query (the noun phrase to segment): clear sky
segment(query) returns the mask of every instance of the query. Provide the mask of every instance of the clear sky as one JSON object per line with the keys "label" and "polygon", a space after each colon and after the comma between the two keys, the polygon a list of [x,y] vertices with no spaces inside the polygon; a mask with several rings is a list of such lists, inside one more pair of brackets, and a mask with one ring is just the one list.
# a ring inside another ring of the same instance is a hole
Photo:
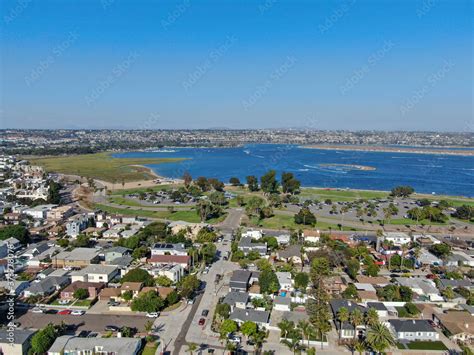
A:
{"label": "clear sky", "polygon": [[348,129],[473,131],[473,49],[472,0],[351,0],[343,1],[257,0],[226,1],[164,0],[1,0],[1,51],[0,122],[3,128],[257,128],[308,127],[318,129]]}

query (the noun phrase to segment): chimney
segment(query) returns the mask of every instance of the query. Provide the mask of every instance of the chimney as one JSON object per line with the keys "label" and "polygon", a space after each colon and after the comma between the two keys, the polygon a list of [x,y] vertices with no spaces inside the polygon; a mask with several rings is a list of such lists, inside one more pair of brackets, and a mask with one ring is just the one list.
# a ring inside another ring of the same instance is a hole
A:
{"label": "chimney", "polygon": [[247,310],[246,312],[246,316],[249,316],[249,314]]}
{"label": "chimney", "polygon": [[414,320],[412,320],[412,323],[415,324],[417,322]]}
{"label": "chimney", "polygon": [[467,323],[464,324],[464,325],[467,330],[469,328],[469,324]]}
{"label": "chimney", "polygon": [[348,301],[348,306],[352,306],[352,305],[351,301]]}
{"label": "chimney", "polygon": [[122,337],[122,333],[121,332],[117,332],[117,338],[121,338]]}

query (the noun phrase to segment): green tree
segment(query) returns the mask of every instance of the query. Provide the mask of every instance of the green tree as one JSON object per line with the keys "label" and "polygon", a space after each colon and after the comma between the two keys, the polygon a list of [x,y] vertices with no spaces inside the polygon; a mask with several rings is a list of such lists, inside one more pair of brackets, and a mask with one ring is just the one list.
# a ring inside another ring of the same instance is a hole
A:
{"label": "green tree", "polygon": [[140,268],[136,268],[131,270],[121,278],[121,283],[128,282],[140,282],[144,284],[146,286],[152,286],[156,283],[155,282],[153,278],[146,270]]}
{"label": "green tree", "polygon": [[447,286],[442,292],[442,296],[447,300],[452,300],[455,296],[455,294],[451,286]]}
{"label": "green tree", "polygon": [[133,296],[133,292],[130,290],[126,290],[128,291],[123,292],[121,296],[121,299],[122,297],[125,301],[129,301],[132,300]]}
{"label": "green tree", "polygon": [[291,330],[294,329],[294,325],[295,326],[293,321],[290,321],[284,318],[283,320],[276,325],[280,328],[282,338],[286,338]]}
{"label": "green tree", "polygon": [[202,256],[204,261],[207,265],[212,263],[216,255],[217,248],[215,244],[211,243],[205,243],[201,248],[200,252]]}
{"label": "green tree", "polygon": [[247,200],[246,207],[246,212],[249,217],[255,216],[260,217],[261,215],[261,211],[265,206],[266,205],[265,200],[257,196],[253,196]]}
{"label": "green tree", "polygon": [[302,207],[299,211],[299,212],[294,215],[294,220],[296,224],[310,225],[314,226],[317,222],[316,216],[312,213],[308,207]]}
{"label": "green tree", "polygon": [[251,191],[257,191],[259,190],[258,181],[256,177],[252,175],[251,176],[247,176],[246,178],[248,189]]}
{"label": "green tree", "polygon": [[370,347],[375,351],[379,353],[384,352],[388,348],[395,345],[395,340],[392,334],[388,328],[384,324],[378,323],[373,326],[367,331],[366,340]]}
{"label": "green tree", "polygon": [[221,303],[216,305],[216,314],[220,316],[220,317],[224,319],[228,319],[230,315],[230,305],[223,303]]}
{"label": "green tree", "polygon": [[168,278],[168,277],[164,275],[161,275],[156,278],[156,284],[159,286],[168,287],[172,285],[172,280]]}
{"label": "green tree", "polygon": [[295,285],[295,287],[301,290],[305,291],[308,285],[309,281],[309,277],[307,273],[303,272],[300,272],[296,274],[294,279]]}
{"label": "green tree", "polygon": [[83,288],[80,288],[73,292],[74,299],[75,298],[81,300],[85,299],[89,297],[89,293],[88,290]]}
{"label": "green tree", "polygon": [[160,311],[164,306],[164,302],[162,298],[154,291],[152,290],[145,293],[140,294],[132,301],[131,306],[132,311],[149,312],[149,313],[154,312]]}
{"label": "green tree", "polygon": [[261,177],[261,187],[264,192],[268,194],[274,193],[278,192],[278,188],[279,184],[277,180],[276,179],[276,174],[275,170],[271,170]]}
{"label": "green tree", "polygon": [[194,291],[198,289],[200,282],[196,275],[188,275],[181,279],[178,285],[178,289],[182,297],[187,298],[187,299],[192,295]]}
{"label": "green tree", "polygon": [[362,325],[364,320],[364,316],[363,313],[357,308],[350,313],[349,319],[350,317],[350,322],[354,328],[354,339],[356,338],[357,334],[357,326]]}
{"label": "green tree", "polygon": [[242,334],[248,337],[249,337],[256,333],[258,329],[256,323],[251,321],[245,321],[240,327],[240,332],[241,330]]}
{"label": "green tree", "polygon": [[223,336],[227,337],[230,333],[233,333],[237,331],[237,323],[234,321],[229,319],[225,319],[221,324],[219,331],[220,335]]}
{"label": "green tree", "polygon": [[232,177],[229,179],[229,183],[233,186],[240,186],[241,184],[240,180],[238,180],[240,179],[236,177]]}
{"label": "green tree", "polygon": [[54,325],[50,323],[35,333],[31,339],[31,351],[35,354],[43,354],[47,352],[56,339],[58,337],[64,334],[65,330],[64,324],[59,325]]}
{"label": "green tree", "polygon": [[365,321],[365,325],[366,324],[370,326],[373,326],[379,322],[379,317],[376,309],[371,307],[367,310],[367,311],[364,317]]}
{"label": "green tree", "polygon": [[194,343],[187,343],[187,348],[186,352],[188,352],[192,355],[194,351],[196,351],[198,349],[198,345]]}
{"label": "green tree", "polygon": [[7,225],[0,229],[0,240],[5,240],[11,238],[15,238],[21,243],[25,245],[30,242],[30,235],[28,230],[25,226],[21,225]]}
{"label": "green tree", "polygon": [[289,172],[283,172],[282,175],[282,189],[284,193],[289,193],[293,194],[299,191],[301,182],[294,177],[293,173]]}
{"label": "green tree", "polygon": [[339,320],[340,324],[339,339],[342,335],[342,328],[344,323],[348,321],[349,321],[349,317],[350,315],[348,309],[345,307],[340,307],[337,313],[337,319]]}
{"label": "green tree", "polygon": [[272,294],[276,292],[280,289],[280,285],[277,277],[275,273],[271,270],[262,270],[264,271],[260,272],[259,279],[259,283],[261,292],[265,294]]}
{"label": "green tree", "polygon": [[395,186],[391,191],[391,195],[395,197],[407,197],[413,193],[414,193],[415,190],[410,186]]}

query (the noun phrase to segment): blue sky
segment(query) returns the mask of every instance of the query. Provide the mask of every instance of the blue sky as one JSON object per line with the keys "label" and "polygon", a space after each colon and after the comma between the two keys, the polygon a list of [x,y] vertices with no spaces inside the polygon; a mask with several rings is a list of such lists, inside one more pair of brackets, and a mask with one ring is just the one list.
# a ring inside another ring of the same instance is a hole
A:
{"label": "blue sky", "polygon": [[85,0],[79,1],[49,0],[2,0],[1,5],[1,123],[4,128],[247,128],[308,127],[318,129],[348,129],[473,131],[473,92],[472,3],[468,0],[407,0],[287,1],[279,0],[203,1]]}

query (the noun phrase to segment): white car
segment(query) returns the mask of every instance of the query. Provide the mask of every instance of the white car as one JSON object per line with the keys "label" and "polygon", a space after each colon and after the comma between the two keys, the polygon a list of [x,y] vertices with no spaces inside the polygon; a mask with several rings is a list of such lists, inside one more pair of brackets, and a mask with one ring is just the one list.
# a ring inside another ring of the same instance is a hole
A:
{"label": "white car", "polygon": [[155,318],[159,317],[160,313],[158,312],[149,312],[151,313],[147,313],[146,316],[146,317],[151,318]]}
{"label": "white car", "polygon": [[69,314],[76,316],[81,316],[85,314],[85,311],[79,310],[74,310]]}
{"label": "white car", "polygon": [[70,302],[69,300],[61,299],[63,300],[59,300],[58,303],[62,305],[65,305],[70,303]]}
{"label": "white car", "polygon": [[42,309],[38,307],[34,307],[31,312],[34,313],[44,313],[43,309]]}
{"label": "white car", "polygon": [[190,298],[187,302],[188,305],[190,305],[194,304],[195,301],[193,297],[191,300]]}

